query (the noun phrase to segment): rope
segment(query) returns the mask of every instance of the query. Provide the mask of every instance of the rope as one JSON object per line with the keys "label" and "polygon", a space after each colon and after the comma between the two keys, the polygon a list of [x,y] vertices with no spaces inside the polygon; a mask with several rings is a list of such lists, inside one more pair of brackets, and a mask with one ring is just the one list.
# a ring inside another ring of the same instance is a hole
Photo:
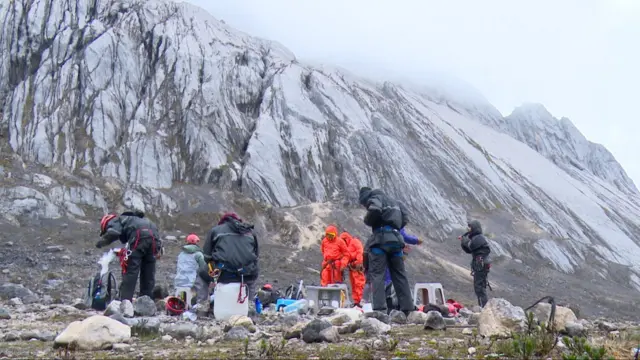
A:
{"label": "rope", "polygon": [[556,309],[556,304],[554,298],[551,296],[545,296],[537,301],[532,305],[529,307],[525,309],[525,312],[531,309],[541,302],[545,301],[551,304],[551,310],[547,324],[547,329],[551,329],[552,326],[554,326]]}

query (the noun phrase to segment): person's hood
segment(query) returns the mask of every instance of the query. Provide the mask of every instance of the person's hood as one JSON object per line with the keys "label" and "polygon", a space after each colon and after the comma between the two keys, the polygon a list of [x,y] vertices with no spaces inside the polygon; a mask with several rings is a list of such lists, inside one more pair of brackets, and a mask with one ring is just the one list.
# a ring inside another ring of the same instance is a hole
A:
{"label": "person's hood", "polygon": [[220,225],[226,222],[231,221],[236,221],[241,222],[243,221],[236,213],[232,212],[225,212],[221,217],[218,223],[218,225]]}
{"label": "person's hood", "polygon": [[359,201],[360,205],[365,206],[370,197],[373,190],[369,187],[362,187],[359,192]]}
{"label": "person's hood", "polygon": [[366,206],[368,201],[371,197],[380,195],[384,195],[383,191],[379,189],[372,189],[368,187],[362,187],[360,190],[359,197],[359,201],[360,205],[365,206]]}
{"label": "person's hood", "polygon": [[339,237],[348,245],[350,244],[353,238],[348,232],[342,232]]}
{"label": "person's hood", "polygon": [[329,225],[325,230],[325,237],[329,238],[326,236],[331,233],[332,234],[334,234],[334,239],[338,237],[338,231],[337,227],[333,225]]}
{"label": "person's hood", "polygon": [[475,235],[482,234],[482,227],[479,221],[477,220],[473,220],[468,223],[468,226],[470,230],[469,236],[473,236]]}
{"label": "person's hood", "polygon": [[234,219],[230,219],[224,222],[235,232],[239,234],[245,234],[250,232],[254,229],[254,225],[249,223],[242,222]]}
{"label": "person's hood", "polygon": [[186,252],[191,254],[192,253],[200,252],[202,251],[200,247],[194,244],[186,244],[188,245],[184,245],[182,249]]}

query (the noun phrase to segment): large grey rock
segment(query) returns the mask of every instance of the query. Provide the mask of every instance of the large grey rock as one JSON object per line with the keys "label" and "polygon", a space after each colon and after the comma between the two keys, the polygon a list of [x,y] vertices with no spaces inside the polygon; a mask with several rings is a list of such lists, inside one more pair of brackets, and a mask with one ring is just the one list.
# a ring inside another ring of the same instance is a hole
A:
{"label": "large grey rock", "polygon": [[407,318],[407,322],[410,324],[414,324],[423,325],[427,320],[427,314],[421,311],[414,311],[410,312]]}
{"label": "large grey rock", "polygon": [[389,315],[383,312],[379,311],[370,311],[372,312],[368,312],[364,313],[364,317],[367,318],[374,318],[386,324],[390,324],[390,320]]}
{"label": "large grey rock", "polygon": [[131,328],[117,321],[101,315],[96,315],[81,321],[75,321],[68,325],[55,339],[54,346],[66,346],[74,342],[80,350],[98,350],[110,348],[113,344],[127,342],[131,339]]}
{"label": "large grey rock", "polygon": [[154,316],[157,310],[155,302],[148,296],[147,295],[135,299],[133,304],[135,316]]}
{"label": "large grey rock", "polygon": [[121,307],[121,301],[117,300],[112,300],[107,306],[103,314],[105,316],[111,316],[117,314],[121,314],[122,316]]}
{"label": "large grey rock", "polygon": [[250,337],[250,333],[249,330],[242,326],[236,326],[232,328],[227,332],[226,332],[223,338],[226,341],[232,341],[243,340]]}
{"label": "large grey rock", "polygon": [[[575,322],[578,320],[576,316],[570,308],[560,306],[556,306],[556,308],[554,320],[554,324],[557,331],[564,333],[566,329],[566,324],[569,322]],[[543,322],[547,324],[550,318],[551,310],[553,305],[546,303],[539,303],[531,310],[539,322]]]}
{"label": "large grey rock", "polygon": [[322,331],[333,326],[330,323],[324,320],[316,319],[309,323],[303,328],[302,333],[302,338],[304,342],[309,343],[320,342],[324,341],[324,338],[321,334]]}
{"label": "large grey rock", "polygon": [[178,339],[183,339],[187,337],[197,338],[199,334],[199,328],[196,324],[189,322],[182,322],[178,323],[174,323],[165,325],[160,327],[160,331],[164,334],[169,335],[173,338]]}
{"label": "large grey rock", "polygon": [[492,298],[485,305],[479,317],[478,331],[479,335],[486,337],[496,336],[506,338],[510,336],[512,332],[519,332],[525,329],[525,313],[523,309],[513,305],[506,300],[501,298]]}
{"label": "large grey rock", "polygon": [[427,330],[441,330],[446,328],[445,322],[443,317],[441,313],[436,311],[430,311],[426,314],[427,316],[426,320],[424,324],[424,328]]}
{"label": "large grey rock", "polygon": [[335,343],[339,342],[340,338],[339,333],[336,327],[333,326],[325,329],[319,332],[322,339],[323,342]]}
{"label": "large grey rock", "polygon": [[407,316],[401,311],[395,309],[391,311],[389,315],[391,324],[392,323],[399,324],[406,324],[407,322]]}
{"label": "large grey rock", "polygon": [[361,320],[361,324],[360,328],[363,330],[366,335],[370,336],[374,336],[388,333],[391,329],[391,326],[382,322],[375,318],[371,317],[367,318]]}
{"label": "large grey rock", "polygon": [[0,298],[7,300],[15,298],[19,298],[21,302],[25,304],[30,304],[35,303],[39,301],[38,297],[30,290],[26,288],[20,284],[9,283],[5,283],[0,286]]}

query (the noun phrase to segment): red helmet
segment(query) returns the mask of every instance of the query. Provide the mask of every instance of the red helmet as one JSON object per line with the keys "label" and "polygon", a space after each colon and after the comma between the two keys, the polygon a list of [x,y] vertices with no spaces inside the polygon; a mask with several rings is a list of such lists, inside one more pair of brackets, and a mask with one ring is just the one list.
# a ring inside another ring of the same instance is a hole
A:
{"label": "red helmet", "polygon": [[189,244],[195,244],[199,243],[200,239],[197,235],[192,233],[193,234],[189,234],[186,238],[186,242]]}
{"label": "red helmet", "polygon": [[181,315],[185,310],[185,304],[183,300],[178,297],[174,296],[173,296],[166,298],[165,308],[168,315]]}
{"label": "red helmet", "polygon": [[103,216],[100,222],[100,235],[103,235],[106,231],[108,224],[111,220],[117,217],[117,215],[113,214],[107,214]]}
{"label": "red helmet", "polygon": [[262,289],[267,290],[272,290],[272,285],[270,284],[266,284],[264,285],[263,285]]}

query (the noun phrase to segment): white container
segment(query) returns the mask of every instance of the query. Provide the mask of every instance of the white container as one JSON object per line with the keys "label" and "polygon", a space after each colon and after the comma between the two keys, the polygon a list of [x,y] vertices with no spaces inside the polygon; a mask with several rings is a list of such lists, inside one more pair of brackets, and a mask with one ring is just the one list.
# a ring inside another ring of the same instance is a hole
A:
{"label": "white container", "polygon": [[283,312],[285,313],[289,313],[296,312],[300,310],[304,311],[305,313],[307,309],[308,311],[308,301],[305,299],[301,299],[289,305],[285,306]]}
{"label": "white container", "polygon": [[247,286],[244,285],[240,297],[245,299],[243,303],[239,303],[238,300],[239,294],[241,290],[240,283],[228,283],[226,284],[218,283],[214,291],[215,300],[214,301],[214,316],[216,320],[227,320],[234,315],[240,315],[247,316],[249,303],[251,301],[247,296]]}

